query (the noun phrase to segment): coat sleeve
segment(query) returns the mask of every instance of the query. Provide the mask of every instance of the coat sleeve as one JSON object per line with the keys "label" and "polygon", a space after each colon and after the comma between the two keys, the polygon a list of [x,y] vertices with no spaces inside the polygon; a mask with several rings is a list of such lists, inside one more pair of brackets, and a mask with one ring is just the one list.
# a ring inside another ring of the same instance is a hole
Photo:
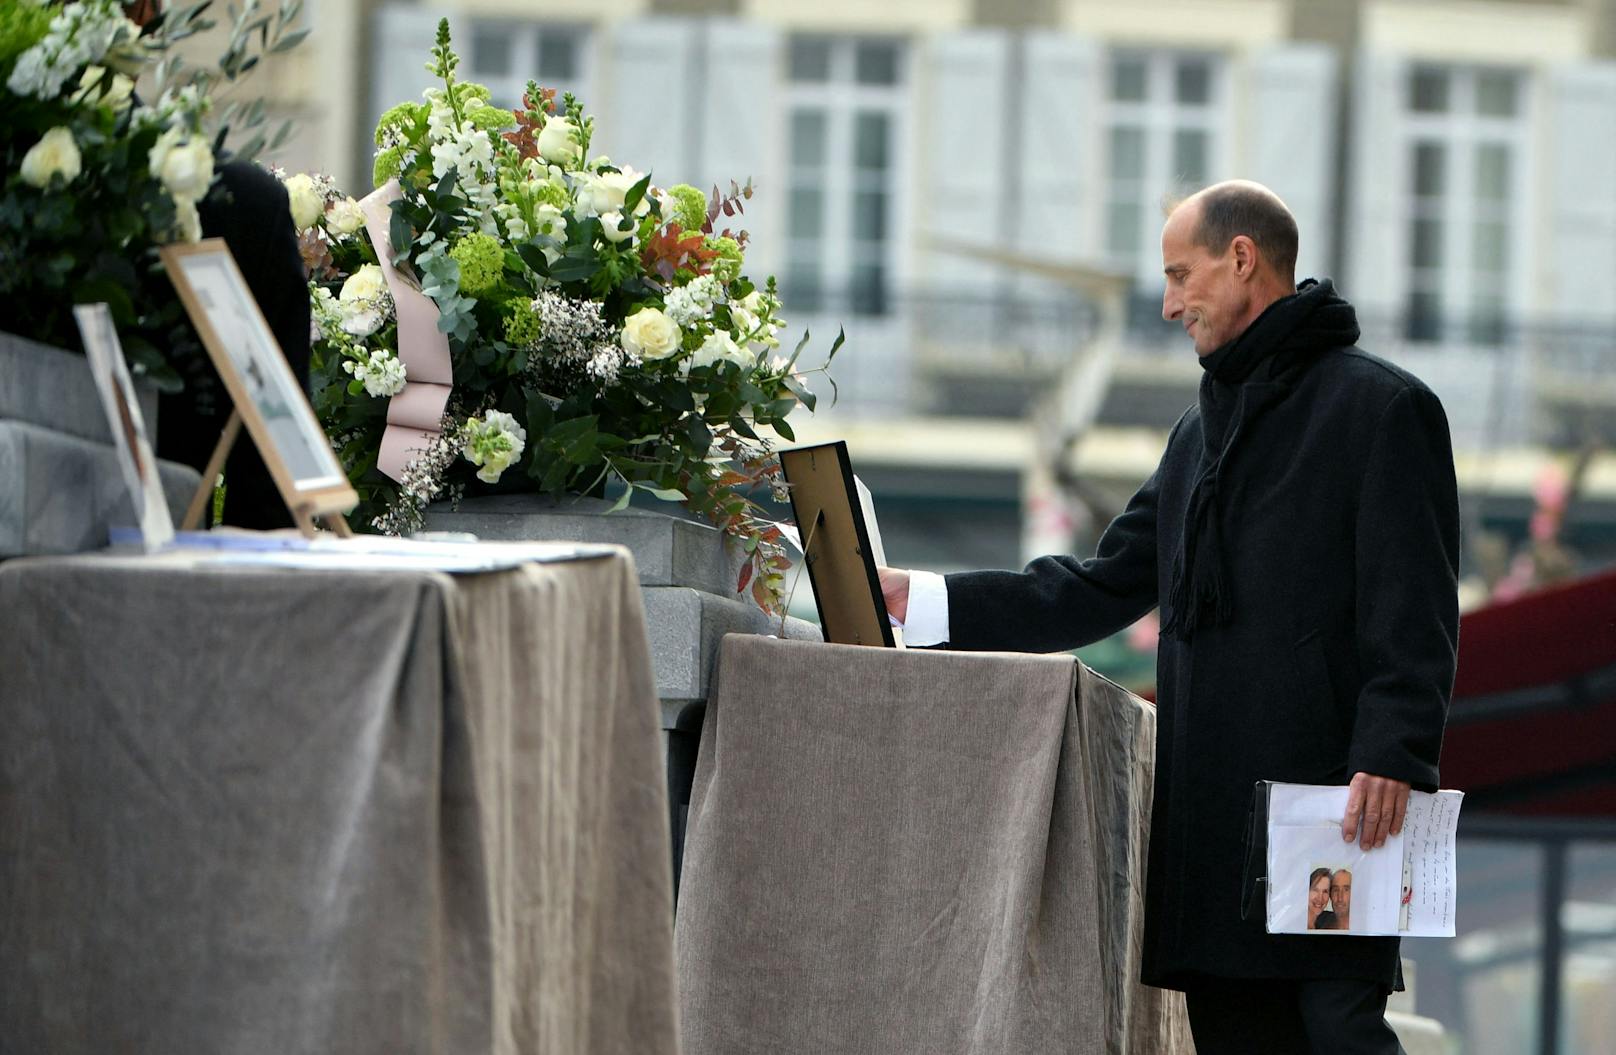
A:
{"label": "coat sleeve", "polygon": [[1162,472],[1160,465],[1101,536],[1095,556],[1084,561],[1072,556],[1048,556],[1032,561],[1023,572],[985,571],[950,574],[946,578],[950,636],[948,647],[959,650],[1054,652],[1080,647],[1123,629],[1155,607],[1158,598],[1157,525],[1159,482]]}
{"label": "coat sleeve", "polygon": [[1349,773],[1364,772],[1409,782],[1416,790],[1435,791],[1438,786],[1438,760],[1455,671],[1458,627],[1457,578],[1460,515],[1448,422],[1438,399],[1427,390],[1410,386],[1391,399],[1373,435],[1356,512],[1356,640],[1363,685],[1357,703],[1349,760]]}

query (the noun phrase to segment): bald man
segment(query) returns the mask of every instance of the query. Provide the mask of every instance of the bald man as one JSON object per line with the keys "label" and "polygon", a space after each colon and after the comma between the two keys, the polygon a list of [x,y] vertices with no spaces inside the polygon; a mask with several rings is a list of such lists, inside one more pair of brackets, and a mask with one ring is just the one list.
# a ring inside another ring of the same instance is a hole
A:
{"label": "bald man", "polygon": [[1437,762],[1454,671],[1457,622],[1458,507],[1449,433],[1441,404],[1418,378],[1357,348],[1357,315],[1326,280],[1294,284],[1299,230],[1284,202],[1259,184],[1237,181],[1211,186],[1174,207],[1163,226],[1164,318],[1182,323],[1203,371],[1198,398],[1171,430],[1161,462],[1102,536],[1094,557],[1045,556],[1022,570],[935,575],[883,569],[883,591],[909,642],[978,650],[1060,651],[1105,638],[1159,606],[1157,762],[1146,892],[1143,982],[1185,991],[1198,1053],[1398,1052],[1397,1040],[1384,1021],[1385,999],[1398,979],[1397,938],[1268,935],[1260,885],[1262,848],[1245,846],[1255,781],[1349,785],[1342,835],[1371,853],[1401,827],[1410,788],[1437,789]]}

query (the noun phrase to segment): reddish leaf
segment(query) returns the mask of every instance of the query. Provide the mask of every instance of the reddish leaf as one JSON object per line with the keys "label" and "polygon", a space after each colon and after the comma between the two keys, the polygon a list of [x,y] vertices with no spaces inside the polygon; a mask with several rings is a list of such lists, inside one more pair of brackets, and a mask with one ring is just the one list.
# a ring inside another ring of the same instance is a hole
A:
{"label": "reddish leaf", "polygon": [[751,579],[754,571],[752,562],[750,560],[741,567],[736,589],[736,593],[742,593]]}

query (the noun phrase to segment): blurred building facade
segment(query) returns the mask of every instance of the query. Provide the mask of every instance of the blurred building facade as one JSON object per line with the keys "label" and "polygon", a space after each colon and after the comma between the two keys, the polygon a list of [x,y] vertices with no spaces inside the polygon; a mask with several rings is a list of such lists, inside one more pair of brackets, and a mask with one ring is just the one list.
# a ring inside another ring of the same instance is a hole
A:
{"label": "blurred building facade", "polygon": [[[276,106],[300,125],[281,163],[331,172],[357,194],[370,187],[369,131],[384,108],[429,86],[423,67],[439,18],[450,19],[465,78],[487,84],[502,105],[515,105],[528,78],[577,94],[599,121],[596,149],[670,183],[758,186],[746,209],[751,275],[777,274],[793,325],[813,331],[807,364],[845,327],[837,406],[798,428],[804,441],[844,437],[878,500],[893,563],[941,569],[1018,565],[1029,549],[1086,545],[1150,470],[1201,375],[1181,330],[1160,320],[1162,202],[1224,177],[1256,178],[1284,196],[1301,224],[1300,275],[1330,276],[1360,311],[1364,347],[1413,369],[1442,396],[1453,427],[1467,517],[1467,571],[1488,578],[1513,543],[1525,539],[1545,472],[1575,464],[1575,491],[1557,538],[1587,565],[1616,561],[1616,554],[1616,295],[1616,0],[812,0],[344,0],[310,5],[311,43],[269,74]],[[1467,844],[1462,901],[1482,910],[1454,944],[1409,943],[1420,970],[1421,1004],[1476,1054],[1611,1050],[1616,999],[1616,855],[1610,842],[1557,832],[1557,858],[1530,829],[1498,824]],[[1542,872],[1557,860],[1564,901],[1544,905]],[[1572,939],[1544,952],[1544,912]]]}
{"label": "blurred building facade", "polygon": [[[369,186],[368,132],[381,109],[428,86],[423,59],[440,16],[450,18],[465,75],[515,105],[528,78],[578,94],[600,121],[599,149],[669,182],[757,184],[743,224],[751,231],[750,272],[778,275],[794,324],[812,329],[821,348],[843,326],[850,342],[836,373],[841,400],[807,436],[846,435],[888,505],[897,556],[942,569],[1021,560],[1028,465],[1042,458],[1090,489],[1069,520],[1081,542],[1149,471],[1166,428],[1192,399],[1199,372],[1178,327],[1161,323],[1158,239],[1163,201],[1224,177],[1257,178],[1286,198],[1303,230],[1299,274],[1330,276],[1360,310],[1365,347],[1414,369],[1444,397],[1460,453],[1462,485],[1503,532],[1524,535],[1534,487],[1552,454],[1616,436],[1616,372],[1609,369],[1616,316],[1616,66],[1616,3],[1611,0],[1135,0],[914,0],[870,6],[848,0],[564,0],[537,6],[518,0],[349,0],[311,5],[312,42],[271,74],[271,92],[300,128],[283,163],[329,170],[352,189]],[[1565,531],[1600,560],[1616,559],[1616,461],[1597,454],[1586,468]],[[1071,422],[1072,407],[1040,407],[1088,354],[1084,383],[1098,398]],[[1112,313],[1077,281],[1076,270],[1127,279]],[[1065,429],[1071,442],[1052,450],[1037,429]],[[960,525],[939,535],[939,515]]]}

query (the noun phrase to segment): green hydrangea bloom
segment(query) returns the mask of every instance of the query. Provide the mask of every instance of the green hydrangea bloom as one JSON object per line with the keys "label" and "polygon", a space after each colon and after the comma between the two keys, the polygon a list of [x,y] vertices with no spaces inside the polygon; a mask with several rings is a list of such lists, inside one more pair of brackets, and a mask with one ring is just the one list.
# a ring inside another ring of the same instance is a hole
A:
{"label": "green hydrangea bloom", "polygon": [[468,235],[456,242],[449,252],[460,268],[459,290],[467,296],[480,297],[498,286],[503,275],[504,261],[504,249],[495,237],[479,232]]}
{"label": "green hydrangea bloom", "polygon": [[686,184],[678,184],[668,190],[670,217],[684,231],[699,231],[706,222],[708,202],[705,194],[696,187]]}
{"label": "green hydrangea bloom", "polygon": [[379,153],[376,157],[373,168],[373,186],[379,187],[400,174],[405,150],[403,146],[395,146]]}
{"label": "green hydrangea bloom", "polygon": [[375,132],[374,141],[377,146],[381,146],[388,130],[396,130],[406,135],[419,125],[425,114],[426,109],[425,104],[406,102],[397,105],[386,111],[378,121]]}
{"label": "green hydrangea bloom", "polygon": [[514,127],[515,117],[511,111],[496,107],[483,105],[469,109],[466,114],[467,120],[474,128],[492,133]]}
{"label": "green hydrangea bloom", "polygon": [[474,104],[487,102],[491,97],[491,90],[482,85],[472,82],[462,82],[454,85],[453,90],[455,98],[463,113],[469,110]]}
{"label": "green hydrangea bloom", "polygon": [[568,190],[561,182],[554,180],[543,180],[531,184],[534,205],[550,205],[564,212],[568,211],[572,204]]}
{"label": "green hydrangea bloom", "polygon": [[13,3],[0,3],[0,74],[9,74],[12,62],[25,51],[39,42],[47,33],[55,11],[50,7]]}
{"label": "green hydrangea bloom", "polygon": [[532,348],[537,345],[542,331],[539,315],[533,309],[531,300],[521,297],[517,297],[507,301],[504,330],[506,343],[514,347],[523,348]]}
{"label": "green hydrangea bloom", "polygon": [[727,284],[736,280],[740,275],[743,262],[743,253],[738,241],[729,237],[707,237],[705,241],[705,247],[720,254],[711,264],[712,273],[722,282]]}

